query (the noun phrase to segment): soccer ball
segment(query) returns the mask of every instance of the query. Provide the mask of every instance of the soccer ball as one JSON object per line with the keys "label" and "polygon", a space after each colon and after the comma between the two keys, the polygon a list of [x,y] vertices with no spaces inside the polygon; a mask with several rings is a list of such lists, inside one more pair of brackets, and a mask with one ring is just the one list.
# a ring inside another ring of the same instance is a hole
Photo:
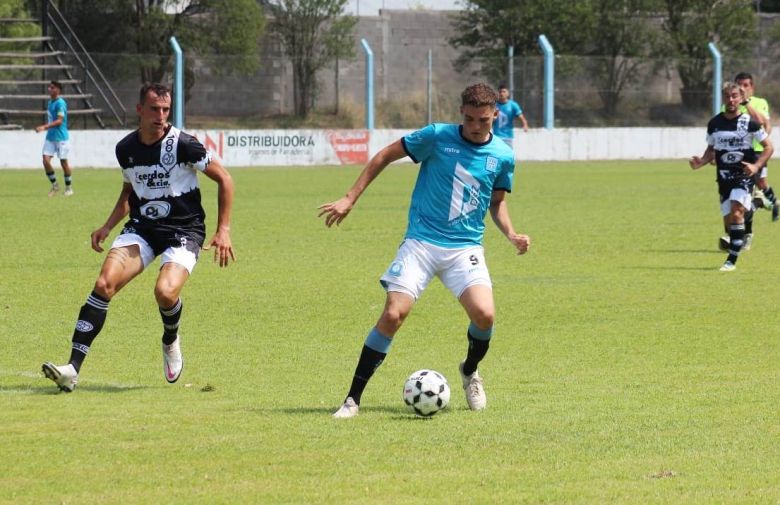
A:
{"label": "soccer ball", "polygon": [[403,390],[403,399],[409,410],[419,416],[424,417],[428,417],[432,416],[442,409],[446,407],[449,402],[450,396],[450,390],[449,385],[445,377],[441,374],[432,370],[423,369],[412,373],[406,381]]}

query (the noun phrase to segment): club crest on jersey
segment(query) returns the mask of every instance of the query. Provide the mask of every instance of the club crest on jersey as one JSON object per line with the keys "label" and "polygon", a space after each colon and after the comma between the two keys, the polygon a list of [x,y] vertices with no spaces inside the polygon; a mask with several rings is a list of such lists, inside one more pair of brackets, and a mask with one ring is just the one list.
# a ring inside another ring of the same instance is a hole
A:
{"label": "club crest on jersey", "polygon": [[739,117],[737,122],[737,126],[736,130],[737,136],[741,138],[745,137],[748,133],[748,129],[750,118],[750,116],[744,114]]}
{"label": "club crest on jersey", "polygon": [[161,143],[160,164],[164,170],[169,171],[176,165],[177,161],[176,155],[180,131],[174,127],[171,127],[168,134]]}
{"label": "club crest on jersey", "polygon": [[486,160],[486,170],[489,172],[494,172],[497,170],[498,164],[498,159],[494,157],[490,156],[488,156]]}

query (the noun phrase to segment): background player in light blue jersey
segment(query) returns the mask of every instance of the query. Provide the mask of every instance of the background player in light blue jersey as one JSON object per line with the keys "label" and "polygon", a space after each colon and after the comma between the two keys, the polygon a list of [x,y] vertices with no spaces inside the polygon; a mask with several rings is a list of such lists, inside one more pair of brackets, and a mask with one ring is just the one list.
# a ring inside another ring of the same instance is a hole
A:
{"label": "background player in light blue jersey", "polygon": [[514,118],[520,118],[523,129],[526,133],[529,129],[528,124],[521,107],[518,103],[510,98],[510,93],[508,88],[504,83],[498,85],[498,100],[496,106],[498,113],[493,123],[493,132],[510,147],[513,147],[514,129]]}
{"label": "background player in light blue jersey", "polygon": [[62,91],[62,84],[57,81],[51,81],[47,88],[50,96],[47,109],[47,122],[35,128],[36,132],[47,131],[42,152],[44,170],[51,183],[50,197],[55,196],[59,190],[54,171],[51,163],[52,157],[56,156],[60,159],[60,163],[64,173],[65,188],[64,195],[69,196],[73,195],[71,168],[68,161],[69,147],[69,136],[67,124],[67,105],[65,101],[60,95]]}
{"label": "background player in light blue jersey", "polygon": [[530,247],[530,237],[515,232],[504,196],[512,189],[514,158],[512,150],[490,132],[496,114],[497,93],[486,84],[475,84],[463,90],[461,108],[462,124],[431,124],[387,146],[372,158],[344,198],[319,206],[328,228],[344,220],[363,192],[388,164],[407,156],[421,165],[411,200],[407,232],[395,258],[380,280],[387,292],[385,307],[376,325],[367,336],[345,401],[333,415],[339,419],[357,416],[362,394],[368,381],[389,352],[393,338],[424,289],[435,275],[457,297],[469,317],[467,354],[459,369],[468,405],[473,410],[485,409],[486,397],[477,366],[487,353],[492,334],[495,314],[492,286],[482,247],[485,214],[490,211],[492,220],[521,255]]}

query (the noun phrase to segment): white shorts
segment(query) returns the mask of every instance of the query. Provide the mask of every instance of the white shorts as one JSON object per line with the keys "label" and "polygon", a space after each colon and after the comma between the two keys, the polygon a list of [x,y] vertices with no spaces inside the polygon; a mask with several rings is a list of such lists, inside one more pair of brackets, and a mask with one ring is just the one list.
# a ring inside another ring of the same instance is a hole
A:
{"label": "white shorts", "polygon": [[387,291],[393,291],[405,293],[417,300],[434,276],[438,276],[447,289],[458,299],[468,287],[479,284],[493,288],[486,263],[483,246],[470,246],[465,248],[449,249],[412,239],[407,239],[401,245],[394,260],[379,280]]}
{"label": "white shorts", "polygon": [[[111,249],[133,245],[138,245],[140,250],[141,257],[145,268],[154,260],[155,256],[153,249],[144,238],[136,234],[130,233],[123,233],[116,237],[111,246]],[[183,247],[169,247],[162,252],[161,256],[161,265],[168,263],[174,263],[185,267],[191,275],[198,258],[193,252],[182,246]]]}
{"label": "white shorts", "polygon": [[62,160],[67,160],[69,153],[69,141],[62,141],[56,142],[48,140],[45,140],[43,145],[42,154],[46,156],[55,156]]}
{"label": "white shorts", "polygon": [[740,188],[735,188],[730,191],[729,198],[722,201],[720,207],[722,216],[728,216],[731,212],[731,201],[738,201],[747,211],[753,209],[752,199],[752,195],[744,189]]}

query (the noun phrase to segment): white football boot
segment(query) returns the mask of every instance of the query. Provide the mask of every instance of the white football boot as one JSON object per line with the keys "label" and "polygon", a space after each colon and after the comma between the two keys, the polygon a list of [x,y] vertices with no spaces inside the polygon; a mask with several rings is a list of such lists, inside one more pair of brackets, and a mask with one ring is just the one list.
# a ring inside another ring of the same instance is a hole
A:
{"label": "white football boot", "polygon": [[720,267],[719,271],[724,272],[730,272],[735,270],[736,268],[735,264],[729,261],[727,261]]}
{"label": "white football boot", "polygon": [[53,197],[56,196],[60,188],[57,182],[53,182],[55,183],[52,183],[51,188],[48,194],[49,197]]}
{"label": "white football boot", "polygon": [[45,377],[53,381],[61,391],[68,392],[73,392],[78,382],[78,374],[72,364],[57,366],[50,362],[45,362],[42,366],[42,372],[44,373]]}
{"label": "white football boot", "polygon": [[345,401],[341,406],[332,416],[339,419],[350,418],[358,416],[359,406],[355,402],[352,397],[348,397]]}
{"label": "white football boot", "polygon": [[70,196],[71,196],[75,193],[74,192],[71,186],[66,186],[65,191],[64,189],[63,195],[67,197]]}
{"label": "white football boot", "polygon": [[476,369],[470,376],[465,375],[463,371],[465,360],[459,364],[459,369],[467,402],[471,410],[483,410],[486,406],[486,396],[483,385],[483,380]]}
{"label": "white football boot", "polygon": [[180,348],[180,338],[177,334],[176,340],[171,345],[162,344],[162,349],[164,369],[164,374],[167,382],[174,383],[178,380],[183,368],[183,360]]}

